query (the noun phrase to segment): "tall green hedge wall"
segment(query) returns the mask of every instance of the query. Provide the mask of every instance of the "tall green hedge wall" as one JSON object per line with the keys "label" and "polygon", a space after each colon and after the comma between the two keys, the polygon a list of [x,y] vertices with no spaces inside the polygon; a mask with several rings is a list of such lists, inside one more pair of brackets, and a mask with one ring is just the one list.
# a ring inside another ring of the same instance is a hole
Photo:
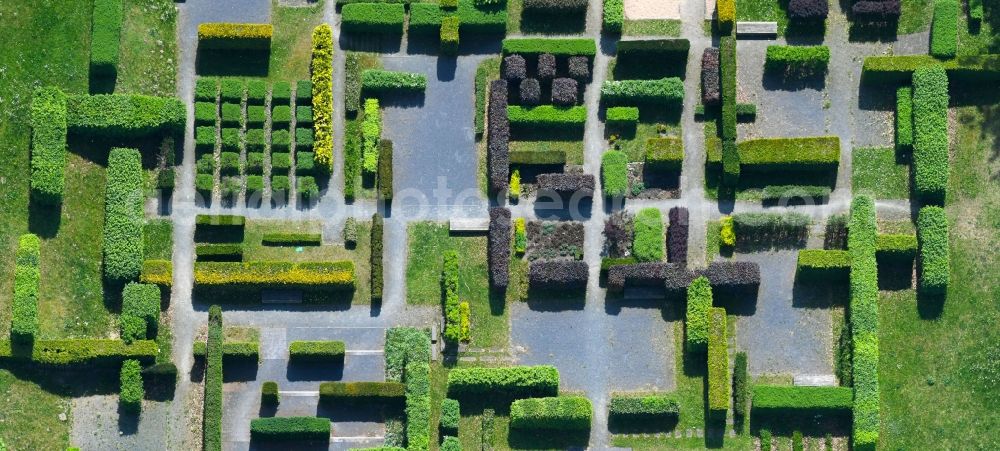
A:
{"label": "tall green hedge wall", "polygon": [[850,283],[850,320],[853,345],[853,377],[855,390],[853,408],[853,441],[855,449],[874,450],[878,441],[880,408],[878,374],[878,289],[876,253],[877,228],[874,201],[868,196],[858,196],[853,200],[848,228],[848,250],[851,262]]}
{"label": "tall green hedge wall", "polygon": [[918,198],[926,203],[943,203],[946,193],[949,168],[948,153],[948,121],[947,117],[949,100],[948,87],[948,77],[944,69],[938,66],[919,67],[913,74],[913,115],[914,125],[913,170],[914,191]]}
{"label": "tall green hedge wall", "polygon": [[112,75],[116,73],[119,60],[120,37],[122,25],[123,9],[123,0],[95,0],[92,21],[92,33],[90,63],[91,73],[99,75]]}
{"label": "tall green hedge wall", "polygon": [[32,141],[31,160],[31,190],[33,200],[48,205],[58,205],[62,202],[65,180],[64,174],[66,162],[67,132],[67,97],[58,87],[39,87],[34,91],[31,109]]}
{"label": "tall green hedge wall", "polygon": [[108,161],[105,213],[105,223],[103,240],[104,270],[107,279],[117,281],[125,281],[137,279],[142,269],[144,240],[144,210],[145,192],[141,156],[138,150],[117,148],[111,150]]}
{"label": "tall green hedge wall", "polygon": [[35,234],[25,234],[20,236],[15,258],[14,290],[12,306],[11,340],[20,343],[32,343],[38,333],[38,307],[37,302],[40,278],[39,262],[40,258],[40,240]]}

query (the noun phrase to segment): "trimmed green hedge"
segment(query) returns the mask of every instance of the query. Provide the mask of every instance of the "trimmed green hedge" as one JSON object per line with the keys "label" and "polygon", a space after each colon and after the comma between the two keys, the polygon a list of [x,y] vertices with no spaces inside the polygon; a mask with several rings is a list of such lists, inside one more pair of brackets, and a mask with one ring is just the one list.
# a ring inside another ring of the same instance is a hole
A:
{"label": "trimmed green hedge", "polygon": [[340,403],[349,402],[368,403],[372,402],[391,403],[402,403],[405,397],[405,385],[398,382],[322,382],[319,391],[320,401]]}
{"label": "trimmed green hedge", "polygon": [[628,191],[628,156],[622,151],[612,150],[605,153],[602,157],[602,162],[601,166],[602,174],[602,185],[605,196],[611,197],[616,196],[620,197],[626,195]]}
{"label": "trimmed green hedge", "polygon": [[219,92],[219,80],[214,78],[198,77],[196,81],[195,90],[195,100],[215,103]]}
{"label": "trimmed green hedge", "polygon": [[503,55],[518,54],[525,56],[534,56],[545,53],[554,55],[558,57],[579,56],[585,56],[592,57],[596,55],[597,48],[594,39],[578,38],[509,38],[502,41],[502,51]]}
{"label": "trimmed green hedge", "polygon": [[168,287],[172,285],[172,263],[168,260],[145,260],[143,264],[139,282],[146,283],[150,283]]}
{"label": "trimmed green hedge", "polygon": [[322,243],[322,233],[265,233],[262,238],[262,244],[266,246],[320,246]]}
{"label": "trimmed green hedge", "polygon": [[38,296],[40,277],[40,241],[38,236],[29,233],[20,236],[17,250],[15,256],[15,267],[12,305],[11,340],[16,343],[24,344],[33,342],[39,331],[38,314]]}
{"label": "trimmed green hedge", "polygon": [[223,382],[223,324],[222,309],[217,305],[213,305],[209,308],[208,317],[208,333],[206,349],[206,366],[204,379],[203,424],[203,450],[208,451],[222,451]]}
{"label": "trimmed green hedge", "polygon": [[510,405],[510,427],[514,429],[574,430],[589,430],[592,422],[593,408],[589,399],[581,396],[562,396],[558,397],[518,399]]}
{"label": "trimmed green hedge", "polygon": [[587,112],[585,106],[563,107],[558,107],[550,105],[545,105],[528,108],[510,104],[507,108],[508,116],[511,126],[524,129],[558,127],[563,128],[582,129],[586,120]]}
{"label": "trimmed green hedge", "polygon": [[[155,334],[158,329],[159,323],[161,294],[160,289],[157,285],[149,284],[129,283],[124,288],[122,294],[122,305],[121,312],[123,316],[128,315],[141,319],[143,322],[143,332],[150,331]],[[140,338],[146,338],[145,335]]]}
{"label": "trimmed green hedge", "polygon": [[639,109],[636,107],[623,107],[611,107],[606,109],[606,122],[609,126],[620,127],[635,127],[635,126],[639,119]]}
{"label": "trimmed green hedge", "polygon": [[[35,340],[31,349],[30,361],[43,365],[60,366],[108,365],[118,364],[127,359],[136,359],[142,362],[152,362],[159,350],[157,343],[151,340],[139,340],[128,344],[121,340],[105,339],[62,339],[58,340]],[[0,342],[0,360],[6,359],[23,360],[28,356],[13,352],[10,341],[4,340]]]}
{"label": "trimmed green hedge", "polygon": [[480,9],[476,4],[479,0],[459,0],[457,12],[460,20],[462,33],[501,34],[505,32],[508,18],[508,14],[506,8],[484,8]]}
{"label": "trimmed green hedge", "polygon": [[370,69],[362,72],[362,89],[369,92],[382,93],[393,91],[422,91],[426,89],[427,80],[425,75],[414,73],[382,70]]}
{"label": "trimmed green hedge", "polygon": [[[821,137],[787,138],[762,138],[743,141],[738,144],[739,160],[741,165],[745,165],[757,171],[822,170],[828,171],[838,169],[840,153],[840,141],[838,136],[823,136]],[[723,154],[711,148],[708,154],[708,162],[717,163],[722,160]]]}
{"label": "trimmed green hedge", "polygon": [[97,75],[108,75],[112,76],[116,74],[119,60],[119,52],[123,13],[123,0],[95,0],[93,8],[90,63],[91,73]]}
{"label": "trimmed green hedge", "polygon": [[769,45],[766,50],[765,63],[765,69],[769,71],[782,72],[787,75],[802,76],[811,76],[825,73],[830,59],[830,51],[828,47],[822,45],[808,46]]}
{"label": "trimmed green hedge", "polygon": [[646,167],[660,171],[680,171],[683,161],[684,156],[683,139],[676,137],[659,137],[655,138],[649,138],[646,143],[645,152],[645,163]]}
{"label": "trimmed green hedge", "polygon": [[624,20],[624,0],[603,0],[602,29],[603,32],[612,34],[615,33],[621,33],[622,31]]}
{"label": "trimmed green hedge", "polygon": [[510,164],[533,165],[561,165],[566,163],[566,151],[530,151],[515,151],[509,152],[509,160]]}
{"label": "trimmed green hedge", "polygon": [[612,394],[608,407],[609,413],[609,423],[616,423],[623,426],[633,422],[646,423],[655,422],[669,424],[669,422],[678,418],[680,406],[672,395],[664,394],[633,395],[629,394]]}
{"label": "trimmed green hedge", "polygon": [[655,208],[644,208],[635,215],[634,228],[635,226],[634,238],[632,247],[633,255],[638,262],[655,262],[662,261],[665,256],[665,233],[662,215],[659,209]]}
{"label": "trimmed green hedge", "polygon": [[702,276],[695,279],[687,288],[686,327],[686,347],[689,352],[702,353],[707,350],[709,338],[709,312],[712,306],[713,298],[712,288],[709,281],[706,277]]}
{"label": "trimmed green hedge", "polygon": [[453,369],[448,375],[448,396],[454,398],[484,396],[490,395],[511,398],[557,396],[559,386],[559,372],[554,366],[544,365],[542,366],[522,366],[491,368],[478,367]]}
{"label": "trimmed green hedge", "polygon": [[140,95],[106,94],[108,95],[79,95],[69,96],[67,103],[67,124],[70,130],[75,132],[110,138],[136,138],[158,133],[179,133],[184,129],[186,118],[186,109],[181,101],[175,98],[156,97]]}
{"label": "trimmed green hedge", "polygon": [[994,54],[962,56],[942,61],[930,55],[876,56],[866,57],[863,64],[863,81],[877,83],[903,83],[910,80],[914,71],[918,68],[934,65],[940,65],[945,69],[949,77],[962,82],[983,82],[1000,80],[1000,55]]}
{"label": "trimmed green hedge", "polygon": [[346,350],[344,342],[340,341],[292,341],[289,345],[289,357],[291,361],[312,362],[342,362],[345,356]]}
{"label": "trimmed green hedge", "polygon": [[54,206],[61,204],[64,190],[67,143],[67,96],[56,87],[41,87],[34,90],[31,107],[31,123],[32,129],[31,146],[31,199],[46,205]]}
{"label": "trimmed green hedge", "polygon": [[442,268],[441,282],[444,295],[444,315],[445,321],[443,335],[446,340],[453,342],[457,342],[468,337],[463,337],[461,331],[459,306],[460,302],[458,291],[459,285],[459,270],[458,255],[456,251],[452,250],[444,251]]}
{"label": "trimmed green hedge", "polygon": [[903,234],[878,234],[876,244],[877,256],[884,258],[897,258],[912,259],[914,256],[918,247],[917,235]]}
{"label": "trimmed green hedge", "polygon": [[850,266],[850,256],[848,252],[843,250],[807,249],[799,251],[797,262],[797,273],[803,277],[810,278],[817,280],[826,280],[843,278],[849,274]]}
{"label": "trimmed green hedge", "polygon": [[913,106],[912,87],[908,86],[902,86],[897,89],[895,127],[895,137],[896,147],[904,150],[912,148],[913,143]]}
{"label": "trimmed green hedge", "polygon": [[948,287],[950,270],[949,231],[948,221],[945,212],[941,207],[933,206],[925,206],[919,210],[917,222],[917,232],[919,241],[920,257],[920,280],[919,287],[921,291],[929,294],[944,295]]}
{"label": "trimmed green hedge", "polygon": [[430,3],[414,3],[410,5],[408,28],[408,33],[417,34],[431,35],[439,32],[444,16],[442,9],[438,4]]}
{"label": "trimmed green hedge", "polygon": [[225,23],[218,22],[214,23],[199,23],[197,32],[199,48],[215,50],[270,50],[273,28],[272,24],[247,23]]}
{"label": "trimmed green hedge", "polygon": [[344,31],[359,33],[373,33],[402,34],[405,16],[404,4],[376,3],[355,3],[344,5],[341,11],[342,17],[342,26]]}
{"label": "trimmed green hedge", "polygon": [[141,157],[138,150],[116,148],[111,150],[108,160],[104,231],[103,238],[103,254],[104,274],[107,279],[114,281],[124,281],[137,279],[142,269],[144,239],[143,235],[145,191]]}
{"label": "trimmed green hedge", "polygon": [[878,442],[880,409],[878,374],[878,289],[876,253],[877,227],[874,201],[868,196],[858,196],[853,200],[848,228],[848,249],[851,260],[850,287],[851,296],[850,307],[850,321],[853,346],[852,376],[855,390],[853,406],[853,442],[856,449],[873,450]]}
{"label": "trimmed green hedge", "polygon": [[933,18],[930,33],[930,54],[936,57],[944,59],[953,57],[957,54],[958,38],[958,16],[961,10],[960,4],[954,0],[935,0]]}
{"label": "trimmed green hedge", "polygon": [[713,307],[709,311],[709,327],[707,360],[708,366],[707,380],[708,384],[708,407],[710,414],[724,416],[729,406],[731,391],[729,380],[729,366],[726,312],[724,308]]}
{"label": "trimmed green hedge", "polygon": [[381,300],[383,296],[383,246],[384,220],[381,214],[377,212],[372,215],[372,220],[370,244],[370,279],[371,297],[374,303]]}
{"label": "trimmed green hedge", "polygon": [[[355,285],[355,267],[353,261],[314,262],[245,261],[247,262],[196,262],[194,269],[194,283],[196,288],[216,288],[226,292],[249,294],[255,293],[264,288],[292,288],[330,291],[353,290]],[[260,299],[244,298],[245,301],[256,302]]]}
{"label": "trimmed green hedge", "polygon": [[456,55],[459,49],[460,39],[459,31],[460,25],[460,19],[456,16],[448,16],[443,19],[440,31],[440,39],[441,53],[445,55]]}
{"label": "trimmed green hedge", "polygon": [[425,450],[429,448],[430,440],[430,420],[431,410],[430,387],[430,371],[428,362],[408,362],[405,369],[406,401],[405,411],[406,415],[407,443],[409,450]]}
{"label": "trimmed green hedge", "polygon": [[683,81],[677,77],[668,77],[657,80],[633,80],[605,81],[602,86],[601,91],[602,100],[615,104],[643,104],[666,105],[675,105],[684,101],[684,90]]}
{"label": "trimmed green hedge", "polygon": [[243,245],[239,243],[232,243],[228,244],[197,244],[195,251],[197,261],[241,261],[244,253]]}
{"label": "trimmed green hedge", "polygon": [[731,36],[723,36],[720,40],[720,75],[722,110],[721,138],[725,141],[731,141],[736,139],[736,107],[737,101],[736,97],[737,83],[736,79],[737,65],[736,38]]}
{"label": "trimmed green hedge", "polygon": [[809,415],[826,414],[839,414],[846,413],[852,408],[853,400],[853,390],[849,387],[793,386],[755,385],[753,389],[753,408],[755,413],[770,413],[787,414],[801,417]]}
{"label": "trimmed green hedge", "polygon": [[245,217],[236,215],[210,215],[200,214],[196,216],[194,238],[196,242],[219,242],[240,243],[244,240],[245,224]]}
{"label": "trimmed green hedge", "polygon": [[314,441],[329,442],[331,431],[331,423],[328,418],[312,417],[269,417],[265,418],[258,418],[251,420],[250,428],[251,440],[268,442],[283,441]]}
{"label": "trimmed green hedge", "polygon": [[262,384],[261,391],[261,404],[267,406],[277,406],[280,402],[280,396],[278,384],[274,381],[266,381]]}
{"label": "trimmed green hedge", "polygon": [[917,198],[926,203],[943,203],[946,195],[949,168],[948,143],[948,76],[940,66],[918,68],[913,74],[913,114],[914,126],[913,163],[913,188]]}
{"label": "trimmed green hedge", "polygon": [[440,427],[443,431],[450,433],[457,434],[461,417],[460,412],[460,404],[458,400],[447,398],[443,399],[441,404]]}
{"label": "trimmed green hedge", "polygon": [[365,172],[370,173],[376,173],[378,166],[378,146],[381,140],[382,128],[382,122],[378,99],[373,98],[365,99],[364,106],[364,118],[361,125],[362,129],[362,165]]}
{"label": "trimmed green hedge", "polygon": [[120,371],[120,394],[119,403],[125,410],[133,414],[138,414],[141,409],[141,403],[145,393],[142,379],[140,361],[131,359],[123,362]]}
{"label": "trimmed green hedge", "polygon": [[378,161],[377,182],[379,199],[387,201],[393,199],[393,142],[387,139],[381,139],[378,148],[379,156]]}
{"label": "trimmed green hedge", "polygon": [[746,352],[737,352],[734,359],[733,378],[732,386],[733,394],[733,402],[734,416],[744,419],[748,416],[748,410],[750,402],[751,390],[751,383],[748,371],[748,361]]}

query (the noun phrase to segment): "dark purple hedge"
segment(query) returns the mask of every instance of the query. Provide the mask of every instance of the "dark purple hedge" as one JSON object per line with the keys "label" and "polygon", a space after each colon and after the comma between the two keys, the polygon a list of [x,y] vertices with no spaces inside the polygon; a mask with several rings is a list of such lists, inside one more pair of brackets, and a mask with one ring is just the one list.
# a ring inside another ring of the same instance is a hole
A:
{"label": "dark purple hedge", "polygon": [[526,62],[523,56],[515,54],[504,57],[502,68],[502,78],[509,81],[518,81],[527,78],[527,69]]}
{"label": "dark purple hedge", "polygon": [[591,75],[590,74],[589,59],[585,56],[573,56],[568,58],[568,75],[572,78],[582,82],[590,79]]}
{"label": "dark purple hedge", "polygon": [[488,115],[488,161],[489,183],[490,193],[501,193],[507,190],[509,173],[509,150],[510,126],[507,114],[508,85],[505,80],[494,80],[490,86],[490,91]]}
{"label": "dark purple hedge", "polygon": [[867,1],[863,0],[855,3],[852,7],[852,18],[858,20],[879,21],[898,20],[901,10],[899,0],[873,1]]}
{"label": "dark purple hedge", "polygon": [[538,105],[541,100],[541,87],[539,81],[534,78],[528,78],[521,81],[520,84],[519,96],[521,105],[530,106]]}
{"label": "dark purple hedge", "polygon": [[790,20],[815,20],[824,19],[828,16],[829,8],[828,0],[790,0],[788,8],[788,15]]}
{"label": "dark purple hedge", "polygon": [[668,216],[669,220],[667,249],[669,262],[683,265],[687,265],[687,259],[689,224],[689,213],[687,209],[683,207],[675,207],[669,210]]}
{"label": "dark purple hedge", "polygon": [[588,278],[588,267],[586,263],[581,261],[535,261],[530,264],[529,271],[529,284],[532,289],[585,289]]}
{"label": "dark purple hedge", "polygon": [[719,105],[720,101],[720,74],[719,70],[720,58],[720,52],[718,48],[710,47],[705,49],[702,58],[701,78],[702,88],[702,104],[709,106]]}
{"label": "dark purple hedge", "polygon": [[590,174],[581,174],[554,173],[550,174],[541,174],[537,176],[538,190],[541,192],[554,193],[560,196],[571,196],[577,194],[584,197],[592,197],[595,189],[596,183],[595,177]]}
{"label": "dark purple hedge", "polygon": [[490,275],[491,287],[501,289],[506,288],[509,280],[509,267],[511,248],[511,232],[512,228],[511,213],[507,208],[499,207],[494,207],[489,210],[490,217],[488,247],[488,264]]}
{"label": "dark purple hedge", "polygon": [[571,78],[556,78],[552,83],[551,96],[552,104],[562,106],[571,106],[577,104],[578,89],[578,85],[577,81]]}
{"label": "dark purple hedge", "polygon": [[668,280],[674,283],[687,281],[682,284],[684,288],[691,279],[688,272],[683,267],[670,263],[654,262],[612,266],[608,269],[607,284],[607,290],[614,292],[621,292],[626,286],[665,287]]}
{"label": "dark purple hedge", "polygon": [[712,263],[706,268],[697,273],[708,278],[713,288],[728,289],[737,289],[754,288],[760,285],[760,273],[759,264],[752,262],[723,261]]}
{"label": "dark purple hedge", "polygon": [[546,53],[538,55],[537,75],[539,79],[547,80],[555,78],[557,70],[556,69],[557,66],[556,57],[551,54]]}

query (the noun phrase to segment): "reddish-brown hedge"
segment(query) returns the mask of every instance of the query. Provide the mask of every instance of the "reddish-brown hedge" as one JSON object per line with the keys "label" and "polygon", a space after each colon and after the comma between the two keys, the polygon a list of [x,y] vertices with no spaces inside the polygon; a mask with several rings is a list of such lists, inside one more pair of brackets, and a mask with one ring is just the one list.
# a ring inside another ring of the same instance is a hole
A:
{"label": "reddish-brown hedge", "polygon": [[756,288],[760,283],[760,272],[759,265],[754,262],[726,261],[712,263],[706,268],[698,272],[701,276],[708,278],[713,288],[724,289],[739,289]]}
{"label": "reddish-brown hedge", "polygon": [[669,262],[683,265],[687,265],[687,253],[689,226],[689,213],[687,208],[681,207],[673,207],[668,214],[669,221],[667,249]]}
{"label": "reddish-brown hedge", "polygon": [[585,289],[588,278],[588,267],[586,263],[581,261],[535,261],[530,264],[529,271],[529,286],[534,289]]}
{"label": "reddish-brown hedge", "polygon": [[571,106],[577,104],[578,92],[578,85],[577,81],[571,78],[558,78],[552,81],[551,98],[552,104],[563,106]]}
{"label": "reddish-brown hedge", "polygon": [[575,195],[592,198],[596,184],[595,175],[587,174],[551,173],[553,174],[542,174],[537,176],[538,192],[553,193],[560,196],[571,196]]}
{"label": "reddish-brown hedge", "polygon": [[511,246],[511,235],[512,223],[510,210],[502,207],[494,207],[489,210],[490,218],[488,248],[488,262],[491,286],[498,289],[507,288],[509,277],[509,266]]}
{"label": "reddish-brown hedge", "polygon": [[720,73],[719,69],[720,59],[720,51],[718,48],[710,47],[705,49],[702,58],[701,80],[702,88],[702,104],[712,106],[720,104]]}
{"label": "reddish-brown hedge", "polygon": [[496,80],[491,83],[490,87],[488,117],[488,152],[489,188],[492,193],[498,193],[506,191],[508,186],[510,125],[507,113],[508,85],[506,80]]}
{"label": "reddish-brown hedge", "polygon": [[526,62],[523,56],[515,54],[511,54],[503,59],[502,68],[502,78],[508,81],[518,81],[527,78],[527,69]]}

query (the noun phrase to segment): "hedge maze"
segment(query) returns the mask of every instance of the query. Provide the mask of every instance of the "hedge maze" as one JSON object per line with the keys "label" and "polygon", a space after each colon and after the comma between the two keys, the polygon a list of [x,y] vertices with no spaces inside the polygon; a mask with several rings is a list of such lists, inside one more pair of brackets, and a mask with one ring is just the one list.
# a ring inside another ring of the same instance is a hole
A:
{"label": "hedge maze", "polygon": [[836,450],[998,448],[989,419],[992,335],[990,232],[995,231],[995,180],[997,51],[995,2],[853,0],[841,5],[847,20],[829,20],[829,2],[815,0],[678,2],[650,0],[338,0],[287,2],[93,0],[82,5],[27,2],[0,18],[11,37],[0,52],[0,103],[11,126],[0,127],[4,264],[0,338],[0,449],[324,449],[432,451],[550,449],[817,449]]}

